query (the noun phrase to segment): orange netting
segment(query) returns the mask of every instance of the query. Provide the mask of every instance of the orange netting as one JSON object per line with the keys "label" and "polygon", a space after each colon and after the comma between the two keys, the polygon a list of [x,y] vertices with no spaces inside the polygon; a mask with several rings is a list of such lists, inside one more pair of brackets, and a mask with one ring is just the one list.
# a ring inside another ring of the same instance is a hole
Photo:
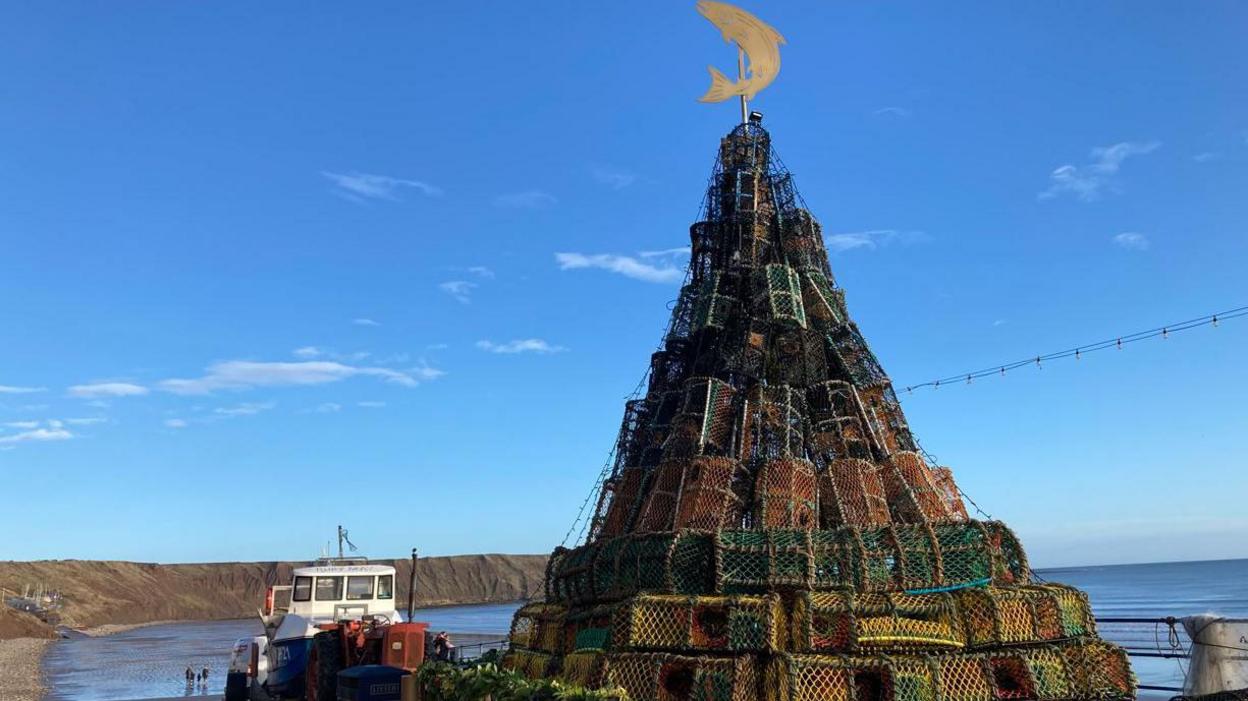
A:
{"label": "orange netting", "polygon": [[889,523],[889,510],[877,467],[870,461],[859,459],[838,459],[832,461],[819,476],[819,495],[821,528],[833,528],[844,525],[865,526],[883,525]]}
{"label": "orange netting", "polygon": [[675,529],[715,530],[740,526],[744,499],[738,493],[746,484],[740,463],[732,458],[700,456],[694,459],[686,471],[684,488],[681,492],[675,518]]}
{"label": "orange netting", "polygon": [[792,458],[771,460],[765,463],[759,471],[755,488],[755,520],[762,528],[781,528],[812,529],[818,527],[817,506],[817,490],[814,466],[809,461]]}

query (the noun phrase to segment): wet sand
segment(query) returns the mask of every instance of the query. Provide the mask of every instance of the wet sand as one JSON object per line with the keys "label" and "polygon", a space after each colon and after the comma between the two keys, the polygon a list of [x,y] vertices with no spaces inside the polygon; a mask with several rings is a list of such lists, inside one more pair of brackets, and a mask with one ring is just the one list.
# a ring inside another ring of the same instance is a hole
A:
{"label": "wet sand", "polygon": [[10,640],[0,640],[0,699],[7,701],[40,701],[45,690],[41,670],[41,662],[46,649],[54,641],[42,639],[19,638]]}

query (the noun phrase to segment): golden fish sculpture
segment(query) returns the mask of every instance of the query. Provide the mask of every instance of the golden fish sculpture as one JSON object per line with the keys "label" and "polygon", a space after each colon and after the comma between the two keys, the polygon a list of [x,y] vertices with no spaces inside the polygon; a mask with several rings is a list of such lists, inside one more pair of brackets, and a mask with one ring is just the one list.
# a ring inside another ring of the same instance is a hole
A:
{"label": "golden fish sculpture", "polygon": [[737,95],[749,101],[776,78],[780,67],[779,45],[786,43],[784,37],[775,29],[748,12],[732,5],[712,0],[698,0],[696,10],[722,31],[723,40],[736,44],[744,57],[748,57],[748,78],[743,60],[739,67],[739,80],[733,81],[713,66],[708,66],[712,81],[710,89],[699,100],[703,102],[721,102]]}

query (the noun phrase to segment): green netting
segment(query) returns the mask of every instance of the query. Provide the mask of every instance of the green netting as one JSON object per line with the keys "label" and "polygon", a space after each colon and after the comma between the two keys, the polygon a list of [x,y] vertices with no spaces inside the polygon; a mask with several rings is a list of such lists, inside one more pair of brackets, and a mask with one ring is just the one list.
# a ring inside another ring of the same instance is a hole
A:
{"label": "green netting", "polygon": [[807,283],[807,307],[810,311],[810,316],[834,325],[843,323],[847,318],[843,291],[834,287],[830,280],[822,271],[815,269],[808,269],[801,272]]}
{"label": "green netting", "polygon": [[807,322],[801,291],[801,280],[797,272],[787,265],[779,264],[770,264],[765,267],[768,298],[772,316],[775,320],[792,323],[805,329]]}
{"label": "green netting", "polygon": [[1001,523],[969,520],[950,523],[851,527],[811,531],[794,529],[726,530],[713,534],[698,532],[636,534],[605,540],[562,553],[558,566],[551,569],[553,600],[579,602],[618,600],[639,592],[698,594],[761,594],[784,589],[826,590],[850,586],[862,591],[925,593],[991,584],[1006,585],[1027,582],[1029,574],[1025,558],[1013,534]]}
{"label": "green netting", "polygon": [[608,627],[600,628],[586,628],[581,630],[576,633],[573,645],[574,650],[608,649],[611,639],[611,629]]}

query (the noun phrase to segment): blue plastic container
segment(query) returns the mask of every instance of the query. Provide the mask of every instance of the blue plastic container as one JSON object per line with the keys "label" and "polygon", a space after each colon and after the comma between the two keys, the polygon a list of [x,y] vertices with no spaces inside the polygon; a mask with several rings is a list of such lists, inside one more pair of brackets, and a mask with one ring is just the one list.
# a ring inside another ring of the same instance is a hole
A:
{"label": "blue plastic container", "polygon": [[409,673],[402,669],[380,665],[365,665],[345,669],[338,674],[337,701],[401,701],[401,679]]}

